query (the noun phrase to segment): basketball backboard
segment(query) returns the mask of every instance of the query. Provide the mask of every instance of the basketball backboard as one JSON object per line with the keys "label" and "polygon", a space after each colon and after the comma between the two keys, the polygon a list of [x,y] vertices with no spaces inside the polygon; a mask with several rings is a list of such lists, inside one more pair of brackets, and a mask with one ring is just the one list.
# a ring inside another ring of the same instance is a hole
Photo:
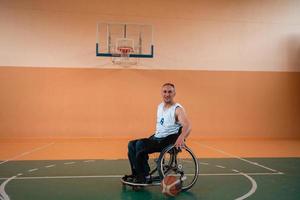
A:
{"label": "basketball backboard", "polygon": [[154,47],[152,41],[152,25],[138,24],[116,23],[98,23],[97,26],[96,54],[96,56],[112,57],[143,58],[153,58],[154,54]]}

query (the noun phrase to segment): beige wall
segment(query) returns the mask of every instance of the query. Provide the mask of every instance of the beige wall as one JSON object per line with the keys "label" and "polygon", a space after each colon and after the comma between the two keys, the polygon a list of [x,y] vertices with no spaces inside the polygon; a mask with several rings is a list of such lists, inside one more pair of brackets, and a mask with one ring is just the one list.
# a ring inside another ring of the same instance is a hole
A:
{"label": "beige wall", "polygon": [[300,73],[290,72],[224,72],[164,70],[76,69],[48,68],[25,68],[1,67],[0,72],[0,139],[6,137],[94,137],[111,137],[124,138],[150,135],[154,130],[157,104],[160,103],[160,87],[164,82],[171,81],[177,85],[177,95],[176,100],[184,106],[193,125],[192,137],[211,138],[230,138],[234,137],[253,138],[300,138]]}
{"label": "beige wall", "polygon": [[[154,130],[156,105],[160,102],[159,89],[162,83],[170,81],[177,85],[178,93],[177,100],[185,106],[192,121],[194,137],[228,138],[233,137],[300,137],[300,86],[299,79],[300,63],[300,0],[294,0],[215,0],[211,1],[197,0],[153,0],[149,1],[135,0],[122,1],[118,0],[80,0],[76,1],[44,0],[0,0],[0,137],[131,137],[139,135],[148,135]],[[140,61],[139,70],[125,69],[110,64],[110,59],[95,58],[96,23],[100,21],[112,21],[153,24],[154,29],[155,59]],[[143,70],[146,69],[166,69],[164,70]]]}
{"label": "beige wall", "polygon": [[95,57],[96,23],[100,21],[112,21],[154,24],[155,59],[144,60],[139,64],[148,68],[157,68],[223,70],[285,71],[299,71],[300,43],[300,0],[281,1],[277,0],[215,0],[211,1],[197,0],[188,0],[184,1],[176,0],[128,0],[124,1],[118,0],[81,0],[73,1],[43,0],[0,0],[0,66],[73,67],[112,67],[109,59]]}

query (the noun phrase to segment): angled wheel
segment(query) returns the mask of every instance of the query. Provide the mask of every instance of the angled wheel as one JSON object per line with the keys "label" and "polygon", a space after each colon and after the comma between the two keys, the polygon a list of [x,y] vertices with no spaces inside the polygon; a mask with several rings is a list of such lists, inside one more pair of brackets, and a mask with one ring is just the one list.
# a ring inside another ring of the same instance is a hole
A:
{"label": "angled wheel", "polygon": [[174,147],[174,145],[169,145],[171,146],[166,147],[160,154],[158,161],[158,172],[161,179],[161,180],[167,175],[173,175],[187,178],[183,181],[182,190],[184,191],[189,190],[196,182],[198,178],[199,168],[196,156],[193,153],[187,146],[184,147],[179,150]]}

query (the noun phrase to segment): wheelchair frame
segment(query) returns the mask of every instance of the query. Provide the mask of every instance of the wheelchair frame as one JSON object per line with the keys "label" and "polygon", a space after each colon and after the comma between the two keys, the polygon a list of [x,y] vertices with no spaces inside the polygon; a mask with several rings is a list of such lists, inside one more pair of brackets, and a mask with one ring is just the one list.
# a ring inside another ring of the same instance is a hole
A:
{"label": "wheelchair frame", "polygon": [[[172,144],[163,149],[159,154],[159,157],[156,159],[154,159],[155,165],[156,165],[154,169],[150,170],[150,174],[152,177],[153,183],[151,184],[130,184],[126,182],[122,181],[123,185],[127,185],[131,186],[135,191],[139,188],[137,187],[154,186],[158,186],[165,176],[171,173],[176,174],[174,175],[180,176],[180,179],[183,180],[183,177],[189,176],[190,183],[186,185],[183,184],[182,189],[182,191],[186,191],[192,188],[193,186],[196,182],[198,178],[199,168],[198,162],[196,157],[190,148],[189,149],[186,145],[180,149],[175,148],[175,145]],[[178,155],[184,151],[189,154],[192,161],[188,162],[192,162],[194,166],[193,173],[187,174],[185,174],[184,170],[184,166],[178,162]],[[166,160],[165,155],[166,155],[169,154],[169,158],[170,159]],[[158,176],[152,176],[157,172],[158,172]]]}

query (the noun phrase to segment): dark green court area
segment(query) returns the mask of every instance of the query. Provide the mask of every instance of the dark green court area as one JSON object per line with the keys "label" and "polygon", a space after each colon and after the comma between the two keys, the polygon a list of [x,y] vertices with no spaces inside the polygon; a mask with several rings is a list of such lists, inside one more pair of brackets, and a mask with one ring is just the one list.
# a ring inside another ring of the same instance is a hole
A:
{"label": "dark green court area", "polygon": [[[137,192],[128,187],[124,188],[120,182],[120,176],[129,173],[128,160],[48,160],[42,161],[11,161],[0,165],[0,177],[1,191],[0,200],[7,200],[7,198],[13,200],[72,200],[121,199],[127,200],[140,199],[175,199],[170,197],[165,197],[161,192],[161,188],[156,186],[144,188]],[[237,159],[227,159],[199,159],[200,172],[198,181],[190,191],[180,193],[176,199],[193,199],[213,200],[220,199],[224,200],[237,199],[262,199],[266,200],[271,199],[294,200],[300,199],[300,195],[299,191],[300,185],[300,158],[249,158],[248,160],[275,170],[274,171]]]}

